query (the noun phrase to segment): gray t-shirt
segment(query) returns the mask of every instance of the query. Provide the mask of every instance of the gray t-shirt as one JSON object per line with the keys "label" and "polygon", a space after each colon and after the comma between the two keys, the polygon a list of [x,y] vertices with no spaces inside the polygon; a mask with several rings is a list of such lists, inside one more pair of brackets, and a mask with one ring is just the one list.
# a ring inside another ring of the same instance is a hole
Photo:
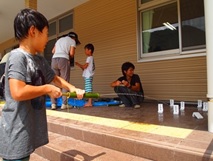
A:
{"label": "gray t-shirt", "polygon": [[48,143],[48,137],[47,124],[45,102],[45,95],[34,99],[22,101],[16,101],[12,98],[9,86],[8,78],[11,78],[23,81],[31,85],[37,86],[47,84],[51,82],[55,76],[54,72],[48,64],[48,62],[40,55],[33,55],[29,54],[19,48],[12,51],[10,55],[6,65],[5,78],[5,93],[6,103],[2,110],[2,114],[0,118],[0,157],[8,159],[17,159],[22,158],[28,156],[38,147],[44,145]]}

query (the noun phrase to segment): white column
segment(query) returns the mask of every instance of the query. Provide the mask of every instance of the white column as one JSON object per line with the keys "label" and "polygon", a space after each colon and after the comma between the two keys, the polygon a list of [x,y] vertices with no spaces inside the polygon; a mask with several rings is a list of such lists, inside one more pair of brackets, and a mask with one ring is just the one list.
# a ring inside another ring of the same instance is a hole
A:
{"label": "white column", "polygon": [[205,19],[206,33],[206,49],[207,57],[206,55],[207,65],[207,98],[209,99],[208,104],[208,130],[209,132],[213,132],[213,69],[213,30],[213,0],[204,0]]}

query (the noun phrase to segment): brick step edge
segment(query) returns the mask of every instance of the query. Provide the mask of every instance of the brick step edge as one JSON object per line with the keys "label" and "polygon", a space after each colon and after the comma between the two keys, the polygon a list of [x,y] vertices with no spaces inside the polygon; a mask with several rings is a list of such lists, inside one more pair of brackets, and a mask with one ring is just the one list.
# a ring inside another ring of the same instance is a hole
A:
{"label": "brick step edge", "polygon": [[[120,160],[125,161],[151,161],[151,160],[139,157],[125,153],[110,149],[78,140],[69,137],[54,133],[50,132],[49,133],[49,138],[50,142],[48,144],[37,149],[34,153],[48,160],[53,161],[105,161],[116,161]],[[35,160],[31,160],[29,161],[33,161]]]}
{"label": "brick step edge", "polygon": [[[56,121],[48,122],[49,131],[56,133],[79,140],[86,142],[103,147],[118,151],[132,155],[144,158],[148,158],[150,159],[157,160],[168,161],[175,160],[188,161],[189,157],[192,160],[213,159],[213,155],[208,153],[207,151],[202,152],[200,149],[196,150],[189,147],[177,147],[177,142],[173,144],[174,138],[171,138],[171,142],[164,142],[162,137],[160,140],[152,140],[151,138],[147,139],[146,135],[151,135],[149,134],[141,134],[141,132],[135,132],[134,137],[130,137],[128,133],[128,129],[125,133],[123,128],[122,130],[114,128],[113,130],[111,127],[104,127],[101,125],[93,125],[90,123],[80,123],[80,120],[76,123],[72,123],[66,122],[67,120],[60,119],[60,122]],[[183,142],[183,139],[178,139],[178,142]]]}

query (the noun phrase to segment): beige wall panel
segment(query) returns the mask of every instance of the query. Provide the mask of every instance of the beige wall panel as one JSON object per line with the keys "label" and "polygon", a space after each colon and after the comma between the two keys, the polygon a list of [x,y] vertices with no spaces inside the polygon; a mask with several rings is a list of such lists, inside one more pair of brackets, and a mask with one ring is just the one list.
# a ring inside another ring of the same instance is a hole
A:
{"label": "beige wall panel", "polygon": [[143,67],[143,71],[141,73],[143,80],[144,87],[147,95],[157,99],[172,99],[187,101],[195,101],[198,99],[206,100],[207,87],[206,86],[207,82],[206,69],[206,57],[198,57],[194,58],[182,59],[146,63]]}

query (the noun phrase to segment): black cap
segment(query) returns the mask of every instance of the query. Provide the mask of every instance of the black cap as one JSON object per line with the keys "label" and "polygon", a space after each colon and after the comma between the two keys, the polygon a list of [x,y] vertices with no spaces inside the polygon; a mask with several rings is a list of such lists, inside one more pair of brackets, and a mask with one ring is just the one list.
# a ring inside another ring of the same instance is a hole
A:
{"label": "black cap", "polygon": [[81,44],[78,38],[78,35],[74,32],[70,32],[69,31],[68,36],[75,39],[76,43],[76,45],[77,45]]}

